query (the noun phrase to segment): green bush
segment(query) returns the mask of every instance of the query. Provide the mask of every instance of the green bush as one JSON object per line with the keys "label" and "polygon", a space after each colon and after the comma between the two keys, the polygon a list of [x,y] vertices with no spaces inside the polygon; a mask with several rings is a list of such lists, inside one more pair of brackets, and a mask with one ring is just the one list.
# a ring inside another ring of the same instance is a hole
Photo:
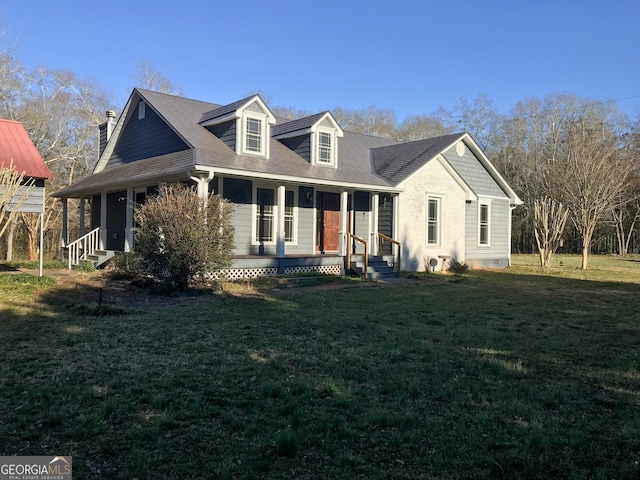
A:
{"label": "green bush", "polygon": [[206,282],[211,273],[230,266],[233,247],[234,230],[231,220],[232,206],[218,195],[211,195],[204,201],[189,187],[178,185],[161,186],[159,196],[149,198],[136,211],[136,252],[141,256],[143,269],[148,273],[160,279],[170,282],[172,287],[178,290],[184,290],[199,283]]}

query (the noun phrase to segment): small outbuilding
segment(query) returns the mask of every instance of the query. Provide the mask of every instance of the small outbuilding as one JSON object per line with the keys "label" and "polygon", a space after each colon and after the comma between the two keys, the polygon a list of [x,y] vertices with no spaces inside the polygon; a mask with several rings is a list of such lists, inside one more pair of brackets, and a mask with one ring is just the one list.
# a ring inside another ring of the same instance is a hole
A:
{"label": "small outbuilding", "polygon": [[9,206],[8,211],[17,210],[23,212],[37,213],[41,214],[40,243],[40,274],[42,274],[42,247],[43,227],[42,223],[45,203],[45,181],[53,177],[51,173],[21,122],[4,119],[0,119],[0,169],[12,168],[20,174],[24,175],[21,187],[14,196]]}

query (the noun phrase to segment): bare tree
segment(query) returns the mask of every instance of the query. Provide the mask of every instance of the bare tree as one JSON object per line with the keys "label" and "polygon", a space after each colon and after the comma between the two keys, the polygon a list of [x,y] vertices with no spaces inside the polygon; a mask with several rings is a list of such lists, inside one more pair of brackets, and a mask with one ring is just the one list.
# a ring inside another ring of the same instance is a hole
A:
{"label": "bare tree", "polygon": [[544,199],[536,199],[534,203],[534,225],[535,235],[540,257],[541,267],[545,269],[550,268],[552,256],[560,245],[568,216],[570,212],[562,204],[546,196]]}
{"label": "bare tree", "polygon": [[6,230],[18,214],[21,206],[26,200],[30,194],[33,187],[33,181],[30,180],[25,183],[23,173],[18,173],[11,163],[8,167],[4,166],[0,168],[0,237],[2,237]]}
{"label": "bare tree", "polygon": [[136,80],[136,86],[163,93],[181,96],[183,96],[183,92],[181,87],[170,80],[149,61],[143,61],[137,64],[138,73]]}
{"label": "bare tree", "polygon": [[395,112],[389,109],[381,109],[372,104],[368,108],[361,110],[351,110],[340,107],[335,107],[332,111],[333,115],[344,130],[371,135],[394,139],[398,137],[398,131],[396,127],[397,120]]}
{"label": "bare tree", "polygon": [[398,133],[400,138],[404,141],[412,141],[442,136],[447,134],[454,133],[451,128],[444,125],[439,119],[434,116],[422,115],[414,115],[406,118],[400,125]]}
{"label": "bare tree", "polygon": [[621,154],[619,139],[598,115],[586,115],[579,120],[568,123],[561,147],[549,160],[545,174],[545,182],[548,192],[567,206],[571,212],[571,220],[582,240],[582,268],[587,269],[589,252],[594,230],[619,196],[625,191],[631,180],[631,175],[636,167],[627,155]]}
{"label": "bare tree", "polygon": [[448,130],[453,132],[466,131],[472,135],[482,149],[491,155],[494,149],[500,144],[499,140],[504,119],[502,115],[497,111],[493,105],[493,101],[485,94],[479,94],[475,99],[469,100],[464,97],[460,98],[453,110],[449,110],[442,108],[437,112],[436,117]]}

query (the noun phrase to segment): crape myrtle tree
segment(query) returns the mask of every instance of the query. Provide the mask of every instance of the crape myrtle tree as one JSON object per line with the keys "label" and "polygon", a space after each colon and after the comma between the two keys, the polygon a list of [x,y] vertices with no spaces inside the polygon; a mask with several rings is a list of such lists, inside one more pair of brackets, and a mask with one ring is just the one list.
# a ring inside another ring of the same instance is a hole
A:
{"label": "crape myrtle tree", "polygon": [[541,267],[547,270],[551,265],[551,260],[553,255],[562,242],[562,238],[569,212],[562,204],[548,197],[534,201],[534,230],[540,258]]}
{"label": "crape myrtle tree", "polygon": [[568,123],[563,133],[563,140],[558,148],[548,160],[544,174],[544,182],[549,195],[561,202],[569,209],[571,220],[581,240],[582,246],[582,268],[587,269],[589,252],[595,229],[602,222],[622,193],[626,191],[633,177],[636,166],[632,156],[627,155],[620,145],[620,138],[615,131],[603,122],[600,116],[585,115]]}
{"label": "crape myrtle tree", "polygon": [[136,252],[142,259],[143,269],[152,276],[168,282],[177,290],[184,290],[206,281],[212,273],[229,267],[231,263],[231,254],[234,247],[234,228],[231,221],[232,205],[220,196],[213,194],[203,199],[192,188],[182,185],[165,185],[160,187],[159,195],[148,198],[142,205],[136,207],[135,216],[137,227],[135,228]]}

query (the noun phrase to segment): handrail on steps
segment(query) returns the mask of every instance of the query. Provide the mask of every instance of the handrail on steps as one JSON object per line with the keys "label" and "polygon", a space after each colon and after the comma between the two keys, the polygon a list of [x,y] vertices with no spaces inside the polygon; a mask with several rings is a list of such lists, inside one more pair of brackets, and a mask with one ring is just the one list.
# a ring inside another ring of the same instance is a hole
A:
{"label": "handrail on steps", "polygon": [[378,232],[379,247],[379,251],[380,251],[385,240],[397,246],[397,254],[394,256],[397,257],[397,261],[394,261],[394,270],[399,273],[401,270],[401,243],[386,235]]}
{"label": "handrail on steps", "polygon": [[[346,232],[347,238],[348,240],[352,239],[364,244],[364,265],[363,274],[365,281],[367,278],[368,252],[368,242],[361,238],[354,235],[349,232]],[[351,250],[350,246],[351,242],[347,241],[347,247],[346,258],[347,268],[351,268]]]}
{"label": "handrail on steps", "polygon": [[68,269],[71,270],[73,265],[78,265],[81,260],[87,260],[87,255],[93,255],[99,248],[99,236],[100,228],[98,227],[83,236],[67,245],[68,251]]}

